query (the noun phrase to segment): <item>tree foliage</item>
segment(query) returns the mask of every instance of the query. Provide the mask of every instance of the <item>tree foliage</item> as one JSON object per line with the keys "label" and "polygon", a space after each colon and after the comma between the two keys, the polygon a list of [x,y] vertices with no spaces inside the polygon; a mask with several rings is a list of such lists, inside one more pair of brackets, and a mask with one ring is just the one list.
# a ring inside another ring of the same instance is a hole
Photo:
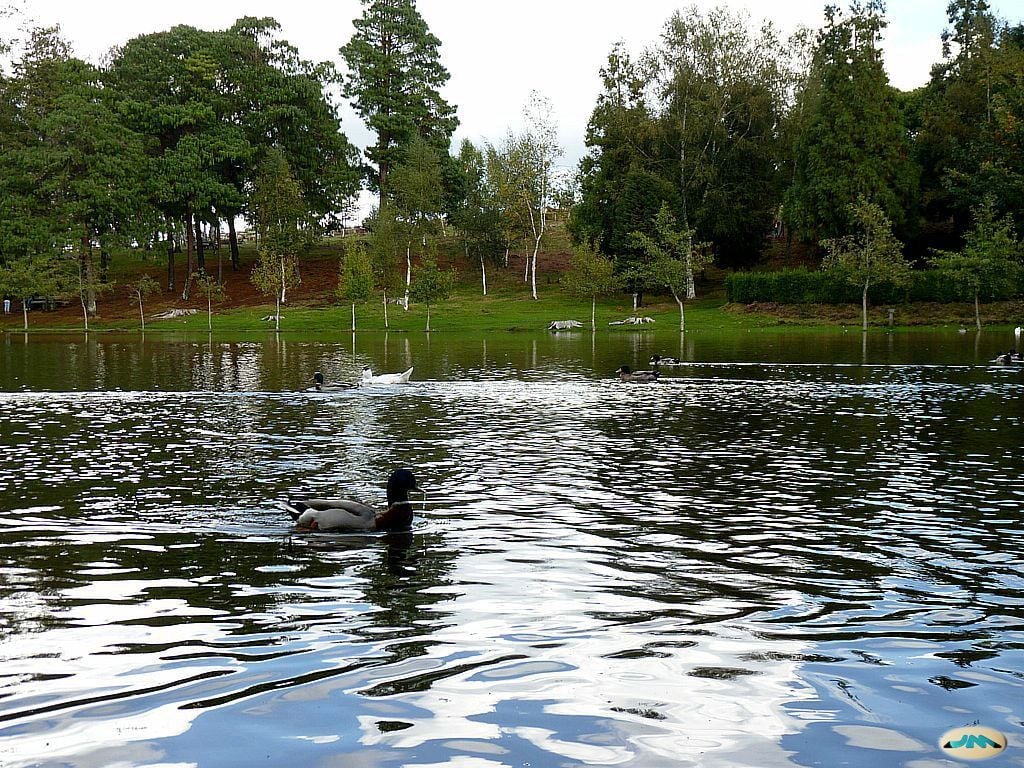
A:
{"label": "tree foliage", "polygon": [[[1024,69],[1024,41],[1004,22],[995,17],[986,0],[953,0],[947,7],[949,26],[943,34],[943,59],[933,67],[929,83],[918,92],[915,104],[916,154],[922,167],[922,210],[934,242],[949,245],[970,226],[972,212],[991,198],[998,213],[1012,213],[1018,226],[1024,225],[1024,92],[1024,83],[1020,74]],[[951,218],[955,225],[951,231],[947,224]]]}
{"label": "tree foliage", "polygon": [[410,288],[410,296],[414,302],[425,304],[427,309],[426,331],[430,332],[430,311],[432,305],[449,298],[454,289],[455,281],[455,273],[451,270],[441,270],[433,259],[428,258],[422,264]]}
{"label": "tree foliage", "polygon": [[486,267],[488,262],[497,261],[503,249],[503,237],[499,204],[487,177],[488,166],[485,153],[467,139],[462,142],[456,161],[459,183],[459,193],[450,222],[458,229],[466,260],[476,260],[480,264],[483,295],[487,295]]}
{"label": "tree foliage", "polygon": [[591,299],[591,317],[592,331],[596,331],[596,300],[598,296],[608,295],[618,290],[621,284],[620,278],[616,275],[613,262],[593,248],[587,245],[580,245],[574,250],[569,269],[563,276],[563,285],[566,291],[572,295]]}
{"label": "tree foliage", "polygon": [[634,262],[644,259],[633,244],[632,233],[639,231],[652,232],[654,219],[663,202],[678,206],[680,193],[672,181],[674,165],[664,152],[662,126],[650,105],[653,76],[650,60],[636,62],[620,44],[614,47],[601,73],[603,87],[587,127],[586,139],[589,151],[580,164],[580,202],[573,210],[569,227],[575,241],[586,244],[615,259],[620,273],[630,273]]}
{"label": "tree foliage", "polygon": [[862,289],[863,330],[867,330],[867,307],[870,287],[883,283],[902,285],[909,279],[910,268],[903,255],[901,242],[893,235],[892,224],[880,206],[862,197],[849,206],[850,233],[837,238],[827,239],[821,243],[827,253],[822,268]]}
{"label": "tree foliage", "polygon": [[667,205],[663,205],[655,219],[654,234],[650,235],[644,232],[636,232],[633,236],[637,248],[649,257],[644,266],[644,273],[637,278],[648,285],[668,288],[680,309],[680,330],[685,331],[684,299],[689,297],[686,290],[693,288],[693,274],[711,263],[711,256],[707,249],[695,243],[694,230],[680,226]]}
{"label": "tree foliage", "polygon": [[387,188],[390,168],[403,158],[405,148],[416,134],[434,145],[438,150],[447,152],[450,137],[458,124],[454,109],[440,94],[440,89],[451,76],[440,61],[440,40],[432,34],[416,7],[415,0],[363,0],[362,16],[352,22],[356,30],[351,39],[339,50],[348,69],[343,88],[343,95],[352,100],[354,107],[376,138],[376,143],[366,150],[366,157],[377,167],[370,177],[371,185],[380,192],[382,201]]}
{"label": "tree foliage", "polygon": [[336,294],[341,301],[351,304],[352,314],[352,331],[356,331],[356,305],[367,301],[372,293],[373,285],[373,271],[371,262],[365,246],[362,242],[354,238],[347,238],[344,243],[343,254],[340,262],[339,277]]}
{"label": "tree foliage", "polygon": [[882,0],[854,0],[848,15],[835,6],[826,6],[826,21],[815,46],[806,96],[808,114],[805,128],[797,138],[795,179],[786,196],[785,212],[787,221],[800,236],[810,241],[839,237],[851,227],[850,206],[863,196],[880,207],[890,221],[902,226],[917,189],[917,167],[910,161],[911,148],[894,89],[890,85],[883,65],[880,44],[886,24]]}
{"label": "tree foliage", "polygon": [[150,295],[159,290],[159,283],[147,273],[142,275],[129,283],[127,286],[127,291],[130,296],[137,301],[140,315],[141,329],[145,332],[145,323],[144,300]]}
{"label": "tree foliage", "polygon": [[1010,216],[997,217],[994,203],[991,198],[974,210],[974,227],[967,233],[963,248],[958,251],[939,251],[933,259],[934,264],[974,302],[976,327],[981,330],[980,309],[979,304],[981,294],[996,295],[1010,293],[1017,283],[1021,269],[1022,249],[1015,232],[1014,224]]}
{"label": "tree foliage", "polygon": [[[776,129],[782,121],[785,84],[780,40],[769,22],[755,32],[744,14],[734,13],[721,6],[703,13],[695,7],[673,14],[666,25],[659,52],[659,94],[668,150],[676,160],[674,169],[679,196],[678,216],[683,229],[693,229],[697,237],[710,243],[727,264],[748,264],[759,259],[774,217],[778,192],[779,143]],[[692,298],[692,285],[686,294]]]}

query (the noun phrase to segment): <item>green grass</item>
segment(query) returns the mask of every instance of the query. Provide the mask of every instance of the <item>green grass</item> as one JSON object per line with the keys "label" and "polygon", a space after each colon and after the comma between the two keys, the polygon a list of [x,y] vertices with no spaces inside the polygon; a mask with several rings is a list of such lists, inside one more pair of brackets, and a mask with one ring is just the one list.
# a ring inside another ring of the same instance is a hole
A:
{"label": "green grass", "polygon": [[[555,286],[546,286],[536,301],[530,298],[525,286],[518,295],[502,291],[485,296],[462,289],[450,299],[431,308],[431,330],[435,332],[476,331],[541,331],[553,320],[576,320],[590,327],[590,303],[568,297]],[[281,313],[281,331],[314,331],[337,332],[351,330],[351,305],[309,306],[284,304]],[[687,328],[742,329],[776,324],[771,318],[723,312],[721,299],[702,299],[688,304],[686,310]],[[248,331],[273,329],[275,323],[261,319],[275,311],[270,304],[213,313],[214,331]],[[627,295],[598,301],[596,319],[598,331],[635,330],[635,326],[608,326],[609,322],[632,316],[631,301]],[[412,304],[407,312],[399,305],[388,306],[388,331],[424,331],[426,326],[426,306]],[[203,331],[207,330],[207,314],[202,312],[185,318],[147,322],[147,330]],[[381,301],[356,306],[356,323],[358,331],[384,331],[385,327]],[[678,328],[679,316],[675,302],[646,305],[637,313],[655,318],[654,327],[661,329]],[[105,329],[138,330],[136,320],[102,324]]]}
{"label": "green grass", "polygon": [[[478,265],[461,263],[459,242],[451,233],[434,242],[441,263],[458,265],[458,286],[452,298],[431,307],[431,330],[440,333],[544,330],[551,321],[573,319],[590,328],[590,301],[569,296],[560,288],[558,268],[565,267],[571,247],[563,227],[552,227],[538,273],[538,301],[530,298],[529,286],[523,281],[522,257],[518,254],[510,268],[488,267],[489,296],[482,297]],[[686,328],[689,332],[747,330],[766,327],[793,329],[860,327],[860,306],[778,305],[727,305],[723,294],[724,274],[709,269],[709,281],[697,286],[702,297],[686,304]],[[291,301],[282,307],[281,332],[339,333],[351,330],[351,307],[338,304],[332,296],[342,244],[341,237],[332,237],[315,246],[303,259],[304,275],[320,278],[315,289],[306,286],[289,293]],[[274,313],[274,303],[256,295],[248,277],[256,257],[254,243],[248,242],[241,247],[242,270],[231,272],[226,250],[222,252],[228,301],[223,307],[214,306],[213,329],[217,333],[273,331],[274,322],[261,319]],[[145,271],[162,282],[166,268],[164,253],[115,252],[109,273],[116,286],[100,299],[100,318],[89,322],[92,330],[136,332],[140,326],[136,307],[128,300],[125,287]],[[178,294],[163,292],[146,301],[147,331],[207,332],[205,305],[196,298],[186,304],[180,301],[181,282],[184,278],[184,256],[178,256]],[[895,319],[897,327],[972,325],[973,309],[965,305],[915,305],[898,306]],[[620,294],[597,301],[597,331],[608,333],[635,331],[636,326],[609,326],[609,322],[632,316],[631,295]],[[679,310],[671,297],[648,296],[638,313],[656,319],[650,329],[667,331],[679,329]],[[77,307],[61,313],[31,313],[30,332],[81,331],[82,317]],[[424,332],[427,308],[413,304],[407,313],[397,304],[388,305],[389,331]],[[1024,317],[1024,303],[1017,301],[983,305],[983,320],[987,326],[1019,324]],[[357,307],[357,330],[370,332],[386,330],[380,297]],[[196,315],[170,320],[150,320],[151,315],[171,307],[199,308]],[[23,324],[17,301],[12,315],[0,316],[0,330],[19,332]],[[874,330],[887,328],[886,307],[873,307],[868,321]],[[217,267],[217,254],[207,253],[207,267],[213,272]]]}

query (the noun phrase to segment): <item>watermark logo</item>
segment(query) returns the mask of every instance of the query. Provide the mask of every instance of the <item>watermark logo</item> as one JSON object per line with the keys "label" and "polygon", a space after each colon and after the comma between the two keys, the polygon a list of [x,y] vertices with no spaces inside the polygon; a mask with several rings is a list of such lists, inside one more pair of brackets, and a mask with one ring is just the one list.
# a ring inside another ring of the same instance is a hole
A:
{"label": "watermark logo", "polygon": [[942,735],[939,744],[944,753],[959,760],[975,761],[989,759],[1002,754],[1007,745],[1006,737],[997,730],[982,725],[973,725],[953,729]]}

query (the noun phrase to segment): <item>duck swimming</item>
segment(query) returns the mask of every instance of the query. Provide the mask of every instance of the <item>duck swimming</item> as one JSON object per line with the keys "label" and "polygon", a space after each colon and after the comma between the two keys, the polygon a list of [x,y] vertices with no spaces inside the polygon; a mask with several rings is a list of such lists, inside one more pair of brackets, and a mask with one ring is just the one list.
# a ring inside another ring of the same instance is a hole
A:
{"label": "duck swimming", "polygon": [[657,381],[660,375],[658,371],[638,371],[634,372],[627,366],[623,366],[616,370],[620,380],[626,382],[634,382],[645,383]]}
{"label": "duck swimming", "polygon": [[362,377],[359,385],[388,384],[401,384],[408,383],[414,369],[411,367],[402,373],[383,374],[374,376],[371,368],[367,366],[362,369]]}
{"label": "duck swimming", "polygon": [[682,365],[681,361],[677,358],[671,357],[665,357],[658,355],[652,355],[648,363],[654,366],[677,366]]}
{"label": "duck swimming", "polygon": [[321,498],[293,499],[282,502],[282,506],[291,516],[298,528],[313,531],[380,531],[393,532],[410,530],[413,518],[413,509],[408,495],[410,491],[419,491],[415,477],[409,469],[398,469],[391,473],[387,485],[387,508],[380,512],[365,504],[354,500]]}
{"label": "duck swimming", "polygon": [[314,384],[311,390],[318,392],[327,392],[342,391],[354,388],[356,385],[346,382],[335,384],[325,384],[322,372],[316,371],[313,376]]}

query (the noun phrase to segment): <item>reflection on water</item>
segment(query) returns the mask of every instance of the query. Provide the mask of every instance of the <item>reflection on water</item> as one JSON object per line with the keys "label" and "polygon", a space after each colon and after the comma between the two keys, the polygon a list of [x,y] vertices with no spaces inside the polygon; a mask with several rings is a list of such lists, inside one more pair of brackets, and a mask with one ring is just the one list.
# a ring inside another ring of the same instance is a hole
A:
{"label": "reflection on water", "polygon": [[[976,366],[1001,340],[964,341],[955,335],[871,336],[864,366],[860,334],[704,338],[691,342],[644,332],[594,340],[587,334],[511,335],[469,340],[397,335],[342,341],[4,340],[0,378],[0,508],[0,765],[340,765],[372,766],[734,765],[946,765],[935,743],[944,730],[978,721],[1012,736],[1001,765],[1024,765],[1024,641],[1020,461],[1024,373]],[[412,535],[293,535],[273,501],[293,491],[381,500],[386,473],[399,464],[414,467],[429,496]],[[301,391],[318,367],[332,380],[352,379],[366,362],[383,372],[416,365],[416,384],[328,395]],[[620,363],[641,367],[651,353],[682,354],[692,364],[666,373],[656,386],[621,385],[610,376]]]}

